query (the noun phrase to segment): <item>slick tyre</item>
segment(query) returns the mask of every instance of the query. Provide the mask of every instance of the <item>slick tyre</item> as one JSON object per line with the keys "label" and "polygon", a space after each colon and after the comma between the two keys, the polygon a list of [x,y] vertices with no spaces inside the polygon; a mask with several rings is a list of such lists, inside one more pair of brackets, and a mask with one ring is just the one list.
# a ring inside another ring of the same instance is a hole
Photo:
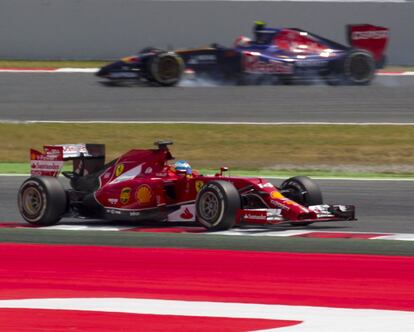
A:
{"label": "slick tyre", "polygon": [[197,196],[196,203],[196,215],[198,222],[209,230],[213,231],[226,230],[231,228],[235,225],[237,213],[241,206],[241,201],[239,193],[232,183],[224,181],[212,181],[203,186]]}
{"label": "slick tyre", "polygon": [[31,177],[23,182],[18,192],[18,208],[23,218],[30,224],[41,226],[46,226],[56,224],[61,218],[66,211],[68,202],[65,190],[60,182],[55,177]]}
{"label": "slick tyre", "polygon": [[[296,176],[298,177],[293,177],[286,180],[282,183],[280,188],[285,196],[290,199],[304,206],[319,205],[323,204],[322,194],[320,188],[314,181],[309,178],[305,176]],[[306,226],[312,224],[312,222],[296,222],[290,224],[293,226]]]}
{"label": "slick tyre", "polygon": [[370,83],[374,77],[375,73],[376,66],[375,61],[371,54],[365,51],[361,50],[354,50],[349,52],[344,61],[344,75],[346,82],[355,85],[365,85]]}
{"label": "slick tyre", "polygon": [[283,191],[285,196],[304,206],[318,205],[323,204],[322,194],[319,186],[313,180],[308,177],[304,176],[297,176],[288,179],[283,182],[280,187]]}
{"label": "slick tyre", "polygon": [[182,59],[176,54],[172,52],[162,52],[154,55],[150,60],[148,64],[148,75],[151,81],[155,82],[163,86],[173,86],[177,84],[180,80],[182,76],[184,69],[184,63]]}

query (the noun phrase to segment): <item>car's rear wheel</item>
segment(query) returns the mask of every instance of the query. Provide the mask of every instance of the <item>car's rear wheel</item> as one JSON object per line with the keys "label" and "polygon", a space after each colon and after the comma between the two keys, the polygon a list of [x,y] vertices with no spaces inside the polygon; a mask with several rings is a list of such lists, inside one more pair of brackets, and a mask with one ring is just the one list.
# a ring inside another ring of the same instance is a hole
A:
{"label": "car's rear wheel", "polygon": [[19,210],[23,218],[28,222],[35,225],[44,226],[56,224],[67,210],[67,198],[66,193],[61,183],[55,177],[31,177],[22,183],[18,193],[18,204]]}
{"label": "car's rear wheel", "polygon": [[[313,180],[308,177],[304,176],[296,176],[298,177],[293,177],[286,180],[281,184],[280,189],[284,196],[302,205],[307,207],[313,205],[319,205],[323,204],[322,192],[319,186]],[[297,226],[305,226],[311,224],[311,222],[295,222],[290,225]]]}
{"label": "car's rear wheel", "polygon": [[366,85],[370,83],[375,76],[376,64],[374,59],[371,54],[363,50],[352,50],[340,61],[332,63],[329,71],[321,75],[327,84],[335,86],[340,85]]}
{"label": "car's rear wheel", "polygon": [[239,193],[232,183],[224,181],[212,181],[203,186],[197,196],[196,203],[196,215],[198,222],[208,229],[214,231],[231,229],[234,226],[238,209],[241,207],[241,201]]}
{"label": "car's rear wheel", "polygon": [[364,85],[370,83],[374,76],[375,72],[375,61],[372,56],[368,52],[361,50],[354,50],[349,53],[345,59],[344,64],[344,74],[347,81],[352,84],[360,85]]}
{"label": "car's rear wheel", "polygon": [[163,86],[172,86],[177,84],[180,80],[184,70],[184,63],[180,56],[172,52],[162,52],[154,55],[150,60],[148,64],[148,75],[151,81],[155,82]]}

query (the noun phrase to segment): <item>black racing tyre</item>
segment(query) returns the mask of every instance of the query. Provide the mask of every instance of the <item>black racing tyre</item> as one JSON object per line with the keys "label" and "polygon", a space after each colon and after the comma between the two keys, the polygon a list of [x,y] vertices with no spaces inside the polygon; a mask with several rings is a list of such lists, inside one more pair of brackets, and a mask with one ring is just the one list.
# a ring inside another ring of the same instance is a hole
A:
{"label": "black racing tyre", "polygon": [[241,208],[241,201],[239,193],[232,183],[224,181],[211,181],[203,186],[199,193],[198,193],[195,205],[197,221],[209,230],[216,231],[229,229],[233,227],[236,221],[237,210]]}
{"label": "black racing tyre", "polygon": [[[323,204],[322,193],[319,186],[311,179],[305,176],[296,176],[286,180],[281,184],[280,188],[283,192],[284,196],[304,206],[319,205]],[[293,226],[306,226],[312,224],[312,222],[294,222],[290,224]]]}
{"label": "black racing tyre", "polygon": [[319,205],[323,204],[322,193],[319,186],[313,180],[308,177],[304,176],[296,176],[286,180],[281,184],[280,188],[283,192],[283,195],[292,200],[304,206]]}
{"label": "black racing tyre", "polygon": [[22,184],[18,192],[18,204],[19,210],[23,218],[29,223],[40,226],[46,226],[56,224],[67,210],[68,201],[67,196],[62,184],[55,177],[30,177]]}
{"label": "black racing tyre", "polygon": [[180,80],[184,70],[184,63],[181,57],[176,54],[172,52],[164,52],[155,54],[150,60],[148,64],[148,75],[151,81],[153,81],[163,86],[172,86],[177,84]]}
{"label": "black racing tyre", "polygon": [[374,77],[375,73],[376,67],[375,61],[371,54],[363,50],[354,50],[349,52],[344,61],[344,74],[346,81],[352,84],[359,85],[364,85],[369,84]]}

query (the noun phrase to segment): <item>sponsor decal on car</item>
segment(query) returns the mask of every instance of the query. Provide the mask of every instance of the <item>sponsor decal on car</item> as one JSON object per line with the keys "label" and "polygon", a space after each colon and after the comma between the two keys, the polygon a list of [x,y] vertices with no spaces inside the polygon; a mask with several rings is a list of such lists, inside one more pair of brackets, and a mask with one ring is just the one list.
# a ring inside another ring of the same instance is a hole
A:
{"label": "sponsor decal on car", "polygon": [[272,74],[293,74],[294,70],[294,65],[291,63],[279,61],[271,59],[267,59],[267,61],[263,61],[259,54],[257,55],[249,53],[245,53],[243,59],[243,64],[244,72],[249,73]]}
{"label": "sponsor decal on car", "polygon": [[152,199],[152,189],[147,185],[141,185],[137,188],[136,193],[136,198],[137,202],[141,205],[150,203]]}
{"label": "sponsor decal on car", "polygon": [[121,175],[123,172],[125,167],[124,164],[120,163],[122,164],[117,165],[116,169],[115,174],[117,177]]}
{"label": "sponsor decal on car", "polygon": [[276,199],[282,199],[286,198],[279,192],[277,191],[272,191],[270,194],[271,198]]}
{"label": "sponsor decal on car", "polygon": [[177,210],[173,212],[168,215],[168,221],[177,222],[182,222],[195,221],[195,205],[193,204],[186,204],[188,205],[183,205]]}
{"label": "sponsor decal on car", "polygon": [[116,215],[121,215],[121,211],[114,209],[105,209],[105,211],[107,214]]}
{"label": "sponsor decal on car", "polygon": [[183,213],[179,216],[183,219],[188,219],[186,220],[193,219],[194,215],[192,214],[188,208],[185,208]]}
{"label": "sponsor decal on car", "polygon": [[196,192],[199,192],[202,188],[204,184],[204,182],[199,180],[198,180],[196,181],[195,182],[195,186]]}
{"label": "sponsor decal on car", "polygon": [[141,215],[141,213],[137,211],[133,211],[128,214],[132,217],[139,216]]}
{"label": "sponsor decal on car", "polygon": [[276,206],[284,210],[289,210],[289,208],[283,204],[277,201],[273,200],[269,201],[275,206]]}
{"label": "sponsor decal on car", "polygon": [[191,56],[190,61],[189,59],[188,64],[192,64],[207,63],[216,63],[217,59],[216,55],[212,54],[200,54],[202,55],[197,55]]}
{"label": "sponsor decal on car", "polygon": [[117,204],[119,200],[115,198],[109,198],[108,201],[111,205],[116,205]]}
{"label": "sponsor decal on car", "polygon": [[249,213],[244,215],[244,219],[255,220],[265,220],[267,219],[267,215],[265,214],[257,214]]}
{"label": "sponsor decal on car", "polygon": [[305,61],[296,61],[296,66],[301,67],[322,67],[326,65],[327,63],[327,61],[321,60],[307,60]]}
{"label": "sponsor decal on car", "polygon": [[126,187],[121,190],[120,197],[120,202],[123,204],[127,204],[129,202],[131,193],[131,189],[130,187]]}
{"label": "sponsor decal on car", "polygon": [[271,183],[267,182],[263,184],[259,183],[258,186],[258,187],[263,188],[272,188],[274,187]]}
{"label": "sponsor decal on car", "polygon": [[386,30],[379,30],[375,31],[353,31],[352,34],[351,38],[354,40],[369,39],[384,39],[388,38],[388,31]]}

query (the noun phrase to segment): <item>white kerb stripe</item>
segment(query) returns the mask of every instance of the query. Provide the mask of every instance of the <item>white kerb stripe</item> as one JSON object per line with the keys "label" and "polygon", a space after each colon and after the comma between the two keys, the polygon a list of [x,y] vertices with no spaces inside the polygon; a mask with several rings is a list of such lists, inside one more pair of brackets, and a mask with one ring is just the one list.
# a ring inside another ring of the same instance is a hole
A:
{"label": "white kerb stripe", "polygon": [[371,332],[412,331],[414,326],[414,313],[406,311],[376,310],[302,306],[275,305],[236,303],[187,301],[115,298],[56,298],[49,299],[0,300],[0,308],[14,308],[71,310],[144,314],[208,317],[218,317],[262,319],[291,320],[302,321],[301,324],[290,327],[274,329],[274,331],[317,332],[350,332]]}

